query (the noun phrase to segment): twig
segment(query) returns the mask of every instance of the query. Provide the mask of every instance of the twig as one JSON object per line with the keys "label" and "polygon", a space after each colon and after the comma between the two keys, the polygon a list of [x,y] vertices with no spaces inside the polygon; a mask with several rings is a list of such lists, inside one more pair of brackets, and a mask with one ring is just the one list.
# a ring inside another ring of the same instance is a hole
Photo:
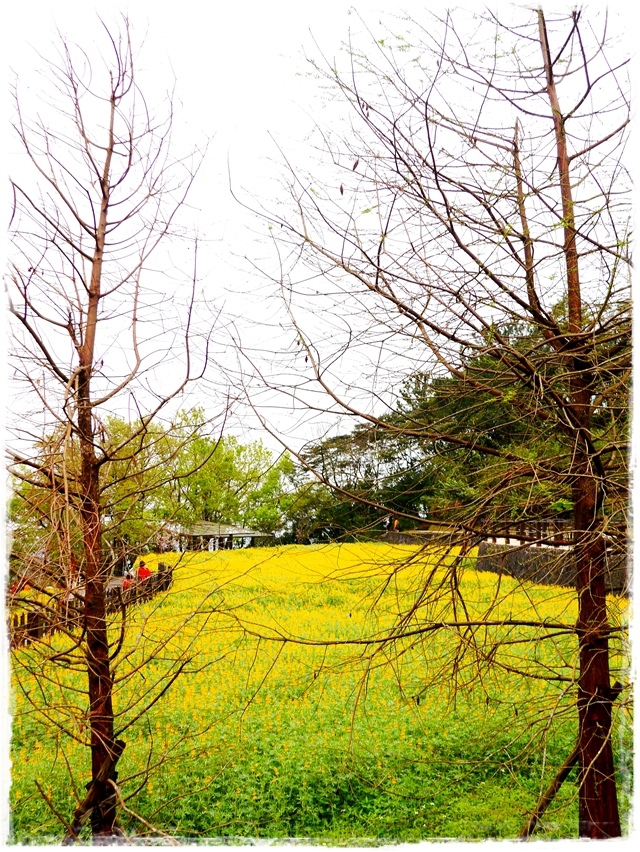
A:
{"label": "twig", "polygon": [[109,782],[114,790],[120,806],[124,811],[138,820],[150,830],[167,839],[171,845],[180,845],[179,841],[173,837],[150,823],[140,815],[126,806],[120,790],[119,788],[113,779],[109,779]]}
{"label": "twig", "polygon": [[72,828],[62,814],[56,809],[51,800],[43,790],[37,779],[34,783],[39,793],[51,811],[62,824],[68,834],[72,833]]}
{"label": "twig", "polygon": [[538,801],[532,813],[518,835],[518,839],[525,840],[531,836],[545,811],[552,801],[573,767],[578,762],[579,754],[579,747],[577,743],[558,771],[556,775]]}

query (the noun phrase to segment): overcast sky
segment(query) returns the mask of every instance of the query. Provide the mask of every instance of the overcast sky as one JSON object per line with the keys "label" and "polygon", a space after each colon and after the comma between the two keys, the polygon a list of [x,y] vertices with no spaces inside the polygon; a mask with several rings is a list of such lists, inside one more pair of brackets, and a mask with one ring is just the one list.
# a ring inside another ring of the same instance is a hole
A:
{"label": "overcast sky", "polygon": [[[99,14],[108,26],[117,22],[121,12],[129,15],[136,43],[144,42],[137,67],[138,77],[149,104],[161,106],[174,81],[177,110],[173,149],[177,154],[210,140],[209,155],[190,199],[192,223],[209,246],[201,261],[202,284],[228,316],[259,316],[259,299],[246,298],[260,286],[243,256],[259,256],[260,248],[252,249],[252,230],[257,222],[232,196],[228,184],[248,203],[253,198],[267,203],[280,192],[273,160],[280,157],[278,145],[297,163],[307,159],[306,140],[321,110],[331,109],[310,74],[307,56],[334,56],[353,28],[362,28],[349,3],[333,0],[309,4],[284,0],[272,2],[175,2],[163,4],[146,0],[110,4],[71,0],[37,1],[13,4],[5,30],[3,49],[11,82],[16,76],[22,90],[37,91],[40,83],[35,71],[56,53],[57,30],[71,41],[81,44],[89,56],[101,39]],[[14,176],[22,167],[19,149],[10,135],[4,139],[9,169]],[[369,2],[359,7],[373,24],[380,19],[385,4]],[[423,8],[423,4],[409,2],[408,7]]]}
{"label": "overcast sky", "polygon": [[[189,0],[167,3],[139,0],[123,3],[30,0],[12,5],[4,31],[3,51],[11,78],[16,74],[21,87],[38,88],[39,82],[33,71],[54,54],[57,29],[70,40],[80,43],[89,55],[100,39],[99,14],[108,26],[116,23],[121,13],[129,15],[136,43],[144,42],[137,71],[149,104],[161,106],[168,88],[174,84],[178,108],[174,139],[174,152],[182,153],[210,138],[209,155],[191,198],[191,220],[209,247],[201,263],[202,286],[228,317],[243,315],[259,323],[265,310],[256,293],[266,286],[244,258],[260,259],[263,249],[252,236],[258,222],[233,198],[229,188],[229,174],[236,194],[247,202],[272,202],[280,192],[275,161],[282,159],[278,147],[294,162],[306,165],[311,155],[307,140],[316,122],[330,127],[337,106],[330,104],[311,75],[306,56],[333,58],[351,32],[362,30],[362,24],[349,2],[330,0],[310,3],[275,0],[271,2],[196,2]],[[374,32],[381,20],[392,27],[391,16],[402,9],[418,18],[426,5],[442,9],[442,3],[406,1],[400,7],[371,0],[354,6]],[[21,166],[11,155],[17,147],[9,138],[6,143],[10,170]],[[570,3],[553,6],[570,9]],[[481,4],[457,3],[478,8]]]}
{"label": "overcast sky", "polygon": [[[137,70],[149,104],[161,104],[175,76],[178,117],[175,130],[174,150],[186,150],[207,138],[212,139],[206,166],[191,202],[198,207],[198,226],[211,239],[233,241],[235,227],[244,214],[227,189],[229,169],[236,188],[262,197],[272,191],[268,158],[278,156],[276,141],[295,157],[302,153],[296,143],[305,139],[317,118],[322,98],[309,74],[305,54],[319,56],[314,40],[328,57],[333,56],[357,21],[347,1],[331,0],[310,4],[285,0],[270,2],[183,2],[161,3],[144,0],[108,3],[36,0],[12,6],[4,48],[10,73],[16,72],[21,85],[38,85],[32,71],[42,63],[37,53],[50,58],[55,50],[56,29],[89,51],[100,39],[98,13],[109,24],[116,22],[123,11],[129,16],[137,43],[145,39]],[[382,3],[366,2],[367,20],[376,21]]]}

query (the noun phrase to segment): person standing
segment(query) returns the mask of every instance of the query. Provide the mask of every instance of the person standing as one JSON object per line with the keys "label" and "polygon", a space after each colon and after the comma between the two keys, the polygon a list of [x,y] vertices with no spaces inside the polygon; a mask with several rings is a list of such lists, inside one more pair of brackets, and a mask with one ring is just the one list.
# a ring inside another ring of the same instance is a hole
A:
{"label": "person standing", "polygon": [[142,580],[146,579],[151,576],[151,572],[147,567],[145,562],[142,559],[136,572],[136,577],[138,580]]}

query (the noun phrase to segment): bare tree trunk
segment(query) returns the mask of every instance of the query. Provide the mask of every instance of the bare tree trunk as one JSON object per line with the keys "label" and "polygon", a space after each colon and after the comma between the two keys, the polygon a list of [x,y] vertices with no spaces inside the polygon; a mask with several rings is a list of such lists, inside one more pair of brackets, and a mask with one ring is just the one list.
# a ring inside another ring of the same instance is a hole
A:
{"label": "bare tree trunk", "polygon": [[95,452],[95,431],[92,414],[91,377],[94,363],[96,330],[101,292],[102,267],[106,236],[111,160],[114,145],[113,128],[116,95],[112,92],[109,133],[101,182],[102,196],[99,219],[96,231],[84,338],[79,354],[78,389],[78,426],[80,437],[82,501],[81,510],[83,528],[85,563],[85,605],[86,653],[89,699],[89,719],[91,732],[92,778],[96,803],[92,809],[91,820],[93,837],[112,835],[115,818],[115,802],[108,778],[103,778],[101,772],[104,766],[114,761],[114,716],[112,698],[113,685],[110,665],[106,615],[106,589],[108,581],[102,556],[99,469]]}
{"label": "bare tree trunk", "polygon": [[[591,374],[581,338],[583,334],[582,306],[573,204],[565,126],[556,91],[552,63],[543,11],[538,9],[540,40],[547,82],[547,91],[552,111],[556,139],[558,172],[562,205],[567,285],[568,329],[577,353],[571,360],[571,405],[575,431],[575,443],[572,490],[574,503],[575,557],[579,611],[577,623],[579,642],[578,715],[579,727],[578,744],[580,764],[579,833],[581,837],[598,838],[617,837],[621,835],[611,739],[612,698],[609,665],[608,640],[609,628],[606,605],[604,540],[598,528],[599,488],[597,476],[589,452],[591,440]],[[574,23],[580,13],[574,12]]]}
{"label": "bare tree trunk", "polygon": [[608,639],[609,628],[606,606],[605,575],[605,551],[603,538],[597,527],[595,515],[597,508],[597,487],[593,478],[587,471],[577,478],[574,487],[575,508],[574,515],[576,541],[575,550],[579,604],[578,628],[579,646],[579,661],[578,700],[580,771],[579,832],[581,837],[598,838],[619,837],[621,832],[618,808],[611,737],[612,701],[609,664]]}
{"label": "bare tree trunk", "polygon": [[[169,477],[157,460],[138,468],[140,447],[161,446],[166,459],[174,459],[198,429],[176,420],[176,441],[148,437],[151,421],[207,366],[206,346],[201,365],[191,319],[197,283],[194,276],[185,314],[178,299],[172,311],[174,329],[146,362],[140,350],[139,320],[166,329],[167,306],[158,307],[141,281],[148,259],[163,239],[178,234],[171,223],[184,203],[202,158],[175,160],[168,155],[173,117],[171,98],[165,119],[152,116],[136,82],[129,22],[124,15],[122,30],[105,28],[107,53],[95,55],[95,69],[85,49],[61,39],[58,61],[46,65],[55,96],[46,116],[24,121],[16,92],[16,130],[33,173],[23,186],[14,183],[13,241],[17,251],[11,278],[17,373],[45,410],[38,441],[30,424],[15,429],[20,449],[13,454],[18,477],[37,497],[26,527],[40,515],[43,533],[55,544],[49,554],[52,576],[63,585],[68,605],[82,580],[85,595],[79,611],[85,631],[73,640],[70,656],[45,654],[48,663],[87,669],[87,686],[78,705],[69,703],[61,680],[62,698],[52,703],[43,689],[40,698],[48,725],[51,715],[68,708],[81,731],[88,722],[90,736],[74,737],[91,746],[91,780],[68,837],[72,842],[89,817],[95,842],[106,843],[116,830],[116,765],[125,743],[114,738],[143,717],[183,669],[182,662],[153,678],[142,709],[131,719],[129,704],[117,711],[113,672],[124,643],[126,624],[123,614],[118,641],[109,646],[107,610],[110,570],[106,540],[126,519],[129,507],[142,503],[140,476],[150,490],[166,483]],[[173,343],[181,337],[184,373],[158,393],[149,391],[163,353],[177,359]],[[117,414],[125,394],[138,411],[133,423],[109,436],[101,419]],[[140,669],[155,658],[151,650],[139,664]],[[145,475],[160,470],[152,485]]]}
{"label": "bare tree trunk", "polygon": [[100,517],[98,491],[98,469],[90,442],[83,440],[82,455],[82,471],[83,483],[86,487],[81,509],[85,547],[85,604],[86,654],[89,700],[89,720],[91,735],[91,782],[96,791],[95,796],[96,802],[91,815],[92,832],[94,836],[112,835],[116,811],[113,805],[101,806],[114,797],[108,779],[101,779],[101,767],[114,760],[114,715],[112,701],[112,677],[110,667],[106,617],[105,591],[108,580],[104,573],[100,536]]}

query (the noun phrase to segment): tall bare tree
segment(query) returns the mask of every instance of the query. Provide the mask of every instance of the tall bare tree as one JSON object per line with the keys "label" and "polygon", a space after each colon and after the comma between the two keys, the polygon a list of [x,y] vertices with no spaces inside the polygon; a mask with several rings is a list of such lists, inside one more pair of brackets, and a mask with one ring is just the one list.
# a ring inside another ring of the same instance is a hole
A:
{"label": "tall bare tree", "polygon": [[[11,470],[24,486],[19,492],[29,503],[33,525],[44,526],[48,544],[37,560],[64,592],[80,594],[83,604],[81,635],[69,634],[69,649],[61,654],[44,647],[44,665],[79,667],[86,672],[88,708],[76,711],[86,715],[90,734],[91,782],[77,825],[90,814],[94,838],[115,833],[115,767],[124,746],[114,726],[114,662],[123,645],[109,646],[106,596],[114,565],[105,546],[105,529],[113,525],[109,502],[115,480],[128,479],[133,488],[153,436],[150,424],[162,412],[172,413],[172,401],[200,376],[206,364],[206,335],[201,346],[194,312],[197,268],[178,287],[165,242],[185,234],[177,219],[203,159],[201,150],[182,159],[171,156],[173,110],[170,92],[162,115],[155,116],[138,84],[129,22],[125,18],[119,29],[103,28],[104,50],[86,50],[59,37],[58,58],[44,69],[42,98],[35,106],[17,82],[15,128],[22,152],[13,184],[12,250],[8,285],[13,334],[13,365],[17,386]],[[133,424],[118,437],[106,433],[110,414],[124,416]],[[51,721],[73,734],[74,724],[64,725],[47,706],[40,708]],[[146,695],[152,704],[165,689],[166,683]],[[154,485],[162,479],[162,466],[156,461]],[[184,664],[183,660],[169,670],[169,681]],[[67,834],[72,840],[78,829],[73,824]],[[156,270],[150,269],[150,257],[156,258]]]}
{"label": "tall bare tree", "polygon": [[[431,520],[446,522],[463,554],[488,536],[501,535],[507,522],[535,520],[544,488],[571,507],[579,616],[575,625],[578,679],[571,687],[577,709],[580,837],[605,838],[621,834],[611,734],[613,699],[609,645],[618,628],[609,618],[605,581],[608,559],[626,553],[627,409],[630,363],[629,271],[629,183],[624,156],[629,118],[627,63],[606,13],[554,15],[517,9],[508,25],[502,15],[437,15],[371,37],[365,49],[350,42],[344,71],[334,61],[316,64],[315,72],[351,109],[349,130],[319,129],[319,164],[314,175],[286,165],[293,206],[279,215],[267,214],[280,265],[272,279],[280,286],[293,333],[282,356],[290,360],[289,383],[253,363],[257,383],[290,396],[310,411],[369,425],[373,443],[384,438],[418,442],[433,459],[456,457],[468,475],[482,467],[482,493],[440,505]],[[475,627],[466,617],[455,576],[460,560],[450,568],[453,615],[439,625],[459,631],[461,647],[474,645],[485,660],[496,635],[484,639],[492,612]],[[434,630],[426,606],[435,595],[430,574],[413,609],[402,615],[389,641]],[[423,378],[426,402],[398,418],[393,390],[413,375]],[[379,497],[353,491],[301,453],[297,455],[318,477],[350,499],[368,503],[380,516],[389,509]],[[509,414],[500,427],[513,432],[499,442],[477,410],[493,404]],[[465,391],[457,407],[446,407],[447,376]],[[522,622],[523,640],[535,645],[553,629],[542,624],[533,635]],[[421,519],[407,510],[407,522]]]}

